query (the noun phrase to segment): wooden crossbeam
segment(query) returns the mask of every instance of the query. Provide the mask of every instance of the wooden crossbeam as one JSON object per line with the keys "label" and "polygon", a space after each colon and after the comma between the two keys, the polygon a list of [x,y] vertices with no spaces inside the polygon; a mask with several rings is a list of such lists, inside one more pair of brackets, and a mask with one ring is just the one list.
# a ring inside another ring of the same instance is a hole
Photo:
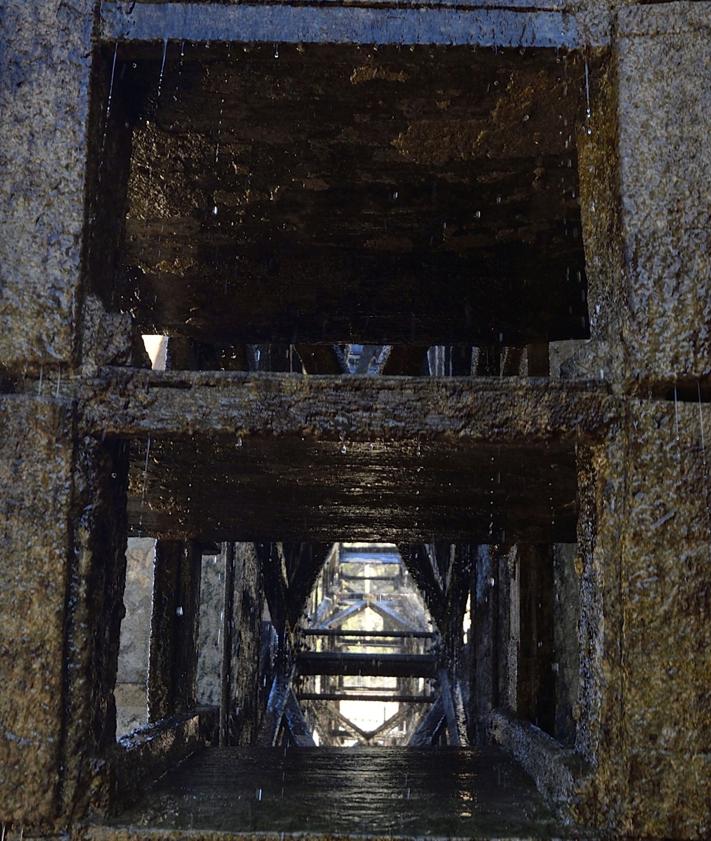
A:
{"label": "wooden crossbeam", "polygon": [[409,638],[420,639],[433,639],[437,636],[430,631],[408,630],[389,631],[367,630],[346,630],[338,628],[305,628],[302,632],[305,636],[334,637],[345,637],[370,638],[405,639]]}
{"label": "wooden crossbeam", "polygon": [[435,677],[437,661],[434,656],[426,654],[372,654],[329,652],[301,652],[296,657],[296,668],[300,675],[356,675],[406,677]]}
{"label": "wooden crossbeam", "polygon": [[431,695],[380,694],[356,693],[349,694],[345,693],[313,692],[300,692],[297,696],[298,700],[309,701],[354,701],[393,702],[409,704],[429,704],[434,702],[435,697]]}

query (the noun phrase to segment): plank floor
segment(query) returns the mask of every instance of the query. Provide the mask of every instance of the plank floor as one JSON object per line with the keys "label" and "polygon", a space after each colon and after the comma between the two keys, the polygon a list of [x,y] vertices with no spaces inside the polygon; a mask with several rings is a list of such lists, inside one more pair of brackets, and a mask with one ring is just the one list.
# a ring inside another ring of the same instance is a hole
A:
{"label": "plank floor", "polygon": [[162,837],[177,831],[237,833],[306,833],[310,835],[499,838],[545,838],[565,836],[527,776],[499,750],[391,748],[347,749],[303,749],[206,748],[163,777],[137,804],[113,819],[113,828],[157,830]]}

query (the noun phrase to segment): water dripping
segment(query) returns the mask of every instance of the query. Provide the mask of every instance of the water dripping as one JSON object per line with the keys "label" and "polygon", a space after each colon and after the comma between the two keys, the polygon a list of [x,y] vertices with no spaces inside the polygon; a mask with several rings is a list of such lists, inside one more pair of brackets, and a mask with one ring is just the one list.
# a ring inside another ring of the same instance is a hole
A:
{"label": "water dripping", "polygon": [[164,39],[163,44],[163,49],[162,58],[157,91],[157,97],[156,104],[158,105],[160,101],[166,61],[168,44],[168,39]]}
{"label": "water dripping", "polygon": [[215,152],[215,166],[217,167],[219,160],[220,146],[223,117],[224,104],[225,100],[224,97],[221,97],[220,104],[218,120],[217,133],[217,138]]}
{"label": "water dripping", "polygon": [[586,131],[589,136],[593,132],[589,124],[591,117],[590,87],[589,80],[589,66],[586,58],[584,67],[585,75],[586,108],[586,120],[588,124]]}
{"label": "water dripping", "polygon": [[110,118],[111,112],[116,69],[118,48],[118,41],[115,44],[112,62],[112,67],[108,93],[105,118],[101,146],[100,167],[102,167]]}
{"label": "water dripping", "polygon": [[178,95],[180,91],[180,82],[181,82],[185,53],[185,42],[183,39],[180,44],[180,53],[177,77],[175,90],[173,95],[173,99],[176,103],[178,100]]}

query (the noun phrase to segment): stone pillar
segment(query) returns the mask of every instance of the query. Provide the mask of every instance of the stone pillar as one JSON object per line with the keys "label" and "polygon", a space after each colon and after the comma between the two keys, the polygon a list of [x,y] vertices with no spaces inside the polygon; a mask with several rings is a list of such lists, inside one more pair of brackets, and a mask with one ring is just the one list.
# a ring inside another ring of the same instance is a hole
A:
{"label": "stone pillar", "polygon": [[125,735],[147,722],[146,698],[152,599],[155,540],[147,538],[129,538],[126,556],[126,582],[124,593],[125,616],[122,622],[116,688],[115,692],[117,712],[117,736]]}

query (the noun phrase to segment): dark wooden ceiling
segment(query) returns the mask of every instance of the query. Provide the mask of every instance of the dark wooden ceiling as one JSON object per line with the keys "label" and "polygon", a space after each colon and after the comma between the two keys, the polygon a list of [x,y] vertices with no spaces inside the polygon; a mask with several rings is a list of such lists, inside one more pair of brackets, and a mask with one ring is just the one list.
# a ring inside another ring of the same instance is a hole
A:
{"label": "dark wooden ceiling", "polygon": [[[580,58],[555,50],[498,51],[468,48],[362,48],[346,46],[182,45],[173,42],[167,47],[159,94],[163,46],[119,49],[105,168],[128,169],[126,224],[113,284],[114,304],[132,311],[144,332],[164,332],[220,342],[294,341],[321,342],[520,343],[587,335],[586,286],[577,194],[576,125],[584,116],[584,91]],[[126,155],[127,142],[111,142],[126,120],[132,127],[131,158],[122,165],[110,156]],[[122,206],[113,194],[103,200]],[[106,177],[106,193],[116,185]]]}

